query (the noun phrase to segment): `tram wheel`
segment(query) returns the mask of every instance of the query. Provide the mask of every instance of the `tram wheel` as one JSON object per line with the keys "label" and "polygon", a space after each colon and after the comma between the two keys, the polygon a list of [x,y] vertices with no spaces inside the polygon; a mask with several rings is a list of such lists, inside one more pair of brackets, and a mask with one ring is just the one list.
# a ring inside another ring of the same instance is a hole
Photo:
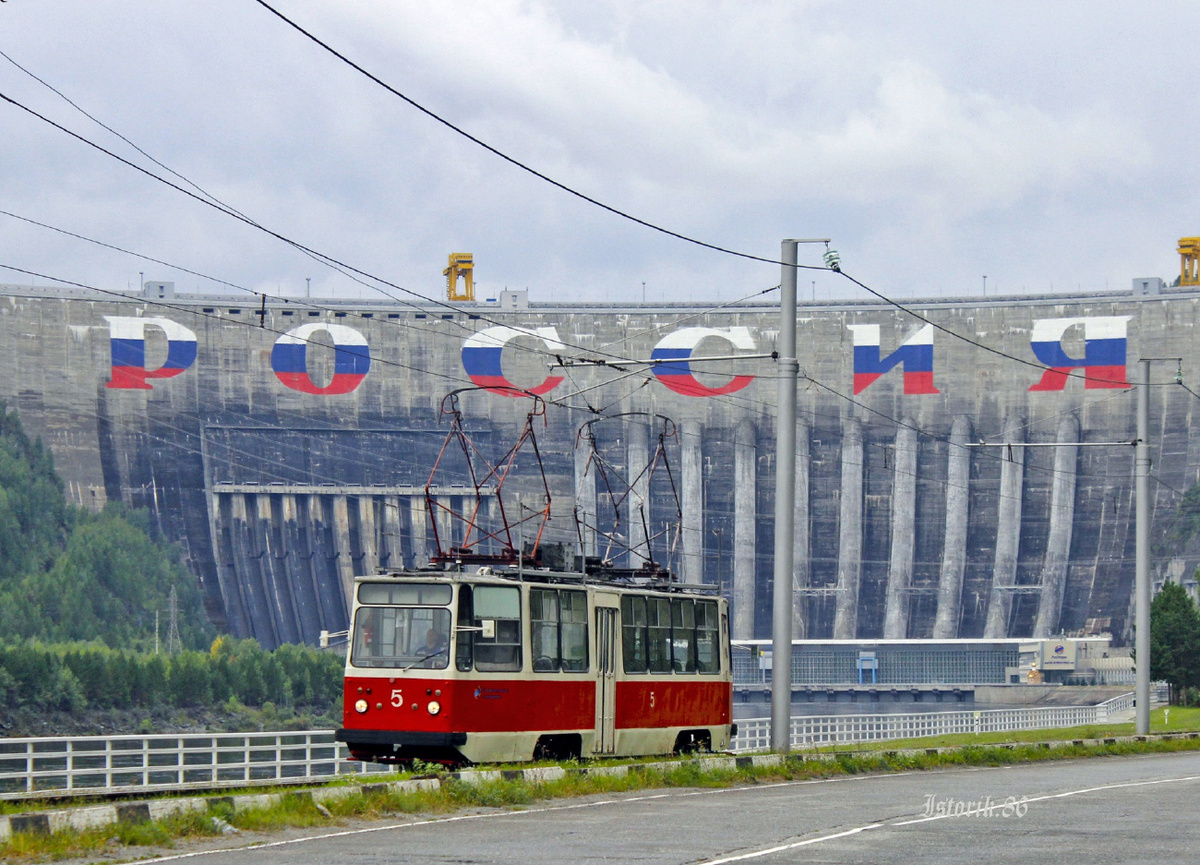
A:
{"label": "tram wheel", "polygon": [[533,760],[552,760],[559,761],[580,759],[582,751],[582,737],[578,734],[556,734],[540,736],[537,741],[533,754]]}
{"label": "tram wheel", "polygon": [[691,754],[711,751],[711,733],[707,730],[684,730],[678,734],[673,751],[676,754]]}

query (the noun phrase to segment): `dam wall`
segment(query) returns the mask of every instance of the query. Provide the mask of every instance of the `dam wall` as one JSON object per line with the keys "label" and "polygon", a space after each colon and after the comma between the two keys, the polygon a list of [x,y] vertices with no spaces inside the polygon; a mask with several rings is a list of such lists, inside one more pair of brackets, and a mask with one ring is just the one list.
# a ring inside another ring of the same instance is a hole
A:
{"label": "dam wall", "polygon": [[[347,590],[355,574],[426,561],[437,535],[461,543],[461,528],[444,517],[468,492],[465,463],[451,460],[433,481],[438,513],[426,514],[424,492],[448,427],[442,399],[457,388],[483,387],[458,395],[464,425],[482,452],[497,460],[518,437],[531,403],[508,388],[534,389],[547,403],[534,425],[553,504],[545,540],[564,542],[635,565],[649,555],[697,582],[718,583],[733,601],[734,637],[759,638],[769,634],[773,543],[776,306],[530,304],[523,308],[310,299],[250,303],[244,298],[0,286],[0,395],[50,447],[73,502],[94,509],[111,500],[147,508],[202,581],[210,615],[233,632],[265,643],[315,642],[319,631],[347,627]],[[986,638],[1104,632],[1128,639],[1133,575],[1133,447],[1087,445],[1134,440],[1135,392],[1127,386],[1139,357],[1180,357],[1183,382],[1200,391],[1196,338],[1200,293],[1170,289],[1156,297],[1112,293],[911,302],[928,323],[884,303],[803,303],[799,312],[798,479],[794,620],[808,638]],[[1162,534],[1181,492],[1199,479],[1200,435],[1191,433],[1200,400],[1175,383],[1175,363],[1155,364],[1151,397],[1154,532]],[[630,500],[617,501],[576,447],[582,425],[606,416],[589,427],[605,463],[634,476],[661,440],[673,475],[642,479]],[[577,510],[633,539],[649,537],[638,555],[620,555],[592,532],[576,530]],[[524,450],[505,489],[541,507],[541,476]],[[1197,562],[1155,562],[1158,576],[1191,574]],[[499,526],[499,505],[491,498],[480,516],[485,526]],[[681,510],[683,538],[669,530]]]}

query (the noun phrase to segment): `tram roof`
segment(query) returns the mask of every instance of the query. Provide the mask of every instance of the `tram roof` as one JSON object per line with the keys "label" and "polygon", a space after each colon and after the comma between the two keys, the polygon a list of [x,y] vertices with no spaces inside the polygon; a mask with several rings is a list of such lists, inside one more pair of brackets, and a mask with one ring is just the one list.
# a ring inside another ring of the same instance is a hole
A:
{"label": "tram roof", "polygon": [[540,568],[529,568],[484,566],[475,570],[417,569],[386,569],[370,575],[357,575],[354,582],[424,582],[435,581],[481,583],[499,585],[518,583],[570,585],[615,591],[631,591],[672,595],[685,594],[700,596],[714,596],[720,593],[717,585],[685,583],[669,579],[669,571],[653,576],[635,576],[639,572],[622,569],[596,574]]}

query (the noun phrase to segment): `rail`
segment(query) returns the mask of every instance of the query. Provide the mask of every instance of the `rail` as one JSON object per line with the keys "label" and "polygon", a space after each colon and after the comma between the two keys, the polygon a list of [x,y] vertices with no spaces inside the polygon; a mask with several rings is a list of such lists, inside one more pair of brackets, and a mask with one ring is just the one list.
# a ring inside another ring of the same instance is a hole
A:
{"label": "rail", "polygon": [[293,783],[342,775],[393,771],[386,767],[349,760],[344,744],[334,741],[332,730],[260,733],[114,736],[0,739],[0,799],[133,793]]}
{"label": "rail", "polygon": [[[798,716],[791,717],[790,740],[792,747],[811,747],[957,734],[971,734],[1071,727],[1105,723],[1133,709],[1133,692],[1090,706],[1043,707],[989,710],[914,713]],[[737,720],[738,733],[731,746],[736,753],[770,748],[770,718]]]}

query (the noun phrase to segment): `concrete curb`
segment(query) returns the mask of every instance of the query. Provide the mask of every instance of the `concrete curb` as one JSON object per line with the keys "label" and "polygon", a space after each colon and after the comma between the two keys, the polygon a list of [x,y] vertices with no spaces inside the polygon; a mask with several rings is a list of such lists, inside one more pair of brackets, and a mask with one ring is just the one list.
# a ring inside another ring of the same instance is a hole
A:
{"label": "concrete curb", "polygon": [[[19,832],[47,834],[68,829],[82,830],[124,823],[134,824],[190,812],[229,808],[235,812],[258,807],[268,807],[291,798],[304,797],[319,805],[358,794],[367,795],[385,790],[396,793],[437,790],[447,781],[476,785],[493,781],[512,780],[541,783],[562,779],[572,774],[595,776],[622,777],[630,773],[667,772],[685,766],[692,766],[703,772],[734,771],[741,768],[778,766],[786,759],[780,754],[750,754],[746,755],[717,755],[681,761],[664,761],[606,766],[549,766],[509,770],[465,770],[432,777],[385,783],[332,786],[265,794],[216,795],[123,802],[24,813],[0,817],[0,842]],[[834,762],[840,759],[876,754],[886,757],[907,757],[955,753],[968,746],[865,751],[793,751],[790,756],[808,761]],[[1100,746],[1113,744],[1200,738],[1200,732],[1054,741],[1025,744],[1051,750],[1075,746]],[[991,746],[1014,750],[1018,744]]]}
{"label": "concrete curb", "polygon": [[265,794],[215,795],[199,797],[171,798],[97,805],[11,815],[0,818],[0,842],[16,832],[47,834],[67,829],[82,830],[114,825],[120,823],[136,824],[194,811],[210,811],[224,807],[237,811],[271,806],[290,799],[305,798],[320,804],[360,794],[364,795],[386,789],[392,792],[411,792],[440,789],[441,781],[436,778],[423,778],[387,783],[336,786]]}

